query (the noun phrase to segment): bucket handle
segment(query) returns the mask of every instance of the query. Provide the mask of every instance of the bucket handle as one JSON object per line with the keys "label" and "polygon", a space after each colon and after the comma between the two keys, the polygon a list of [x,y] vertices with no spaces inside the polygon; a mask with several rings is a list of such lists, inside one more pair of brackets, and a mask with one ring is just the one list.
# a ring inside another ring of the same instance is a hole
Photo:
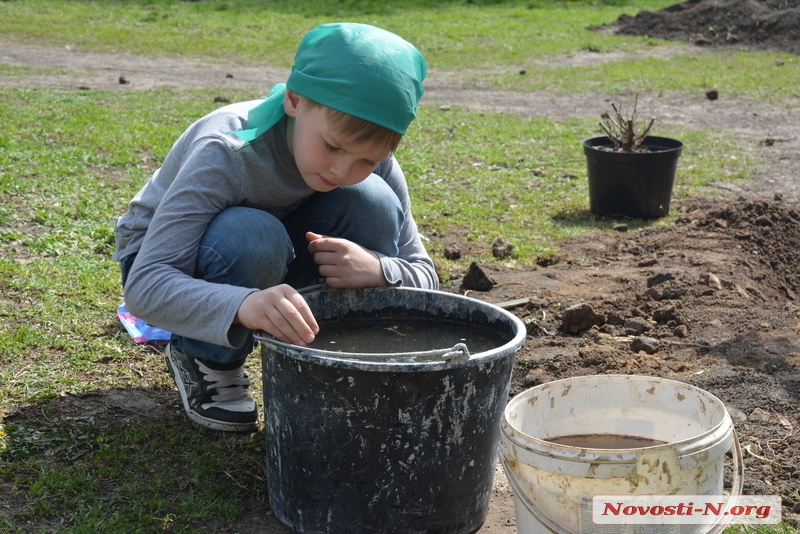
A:
{"label": "bucket handle", "polygon": [[506,477],[512,488],[515,494],[515,498],[519,499],[523,502],[525,506],[546,529],[555,534],[573,534],[556,523],[550,517],[537,507],[524,491],[520,487],[510,468],[504,455],[501,455],[501,462],[505,472],[508,476]]}
{"label": "bucket handle", "polygon": [[[415,360],[432,361],[438,357],[444,362],[453,363],[467,361],[470,357],[470,353],[465,343],[458,343],[452,347],[443,349],[437,349],[425,351],[401,353],[397,356],[401,356],[403,360]],[[371,357],[385,357],[385,354],[359,354],[360,358],[368,359]]]}
{"label": "bucket handle", "polygon": [[[535,505],[525,492],[521,489],[508,464],[505,454],[501,454],[500,459],[508,480],[515,494],[515,498],[519,498],[524,503],[526,507],[544,527],[554,534],[573,534],[572,532],[564,528],[554,521],[544,512]],[[733,464],[732,489],[733,505],[737,503],[743,489],[743,476],[744,472],[743,459],[737,434],[735,428],[731,427],[733,434],[732,446],[731,451]],[[717,523],[704,534],[716,534],[722,531],[728,525]],[[501,449],[505,445],[501,441]]]}
{"label": "bucket handle", "polygon": [[[438,357],[443,361],[450,363],[466,361],[471,357],[467,346],[463,343],[458,343],[452,347],[443,349],[436,349],[427,351],[400,353],[399,355],[405,360],[418,360],[431,361]],[[384,358],[385,354],[368,354],[359,354],[359,357],[367,359],[372,356]]]}
{"label": "bucket handle", "polygon": [[[731,426],[733,437],[731,450],[733,465],[731,496],[733,499],[733,505],[738,504],[738,498],[742,495],[744,472],[743,458],[740,445],[735,427]],[[716,524],[713,528],[709,530],[707,534],[715,534],[723,531],[728,526],[725,524]]]}
{"label": "bucket handle", "polygon": [[[418,360],[431,361],[438,357],[444,362],[453,363],[465,361],[470,358],[470,353],[467,347],[464,343],[458,343],[452,347],[443,349],[436,349],[428,351],[410,352],[398,354],[405,360]],[[370,356],[384,357],[385,354],[368,354],[360,354],[358,356],[368,360]]]}
{"label": "bucket handle", "polygon": [[[442,361],[456,362],[465,361],[470,358],[470,354],[466,344],[462,343],[458,343],[451,348],[447,349],[441,356]],[[432,351],[434,353],[441,351]]]}
{"label": "bucket handle", "polygon": [[[735,428],[731,426],[733,437],[731,450],[733,465],[731,496],[733,500],[732,505],[736,505],[743,489],[743,483],[744,467],[740,444],[738,438]],[[724,523],[715,523],[705,534],[716,534],[722,532],[728,525]]]}

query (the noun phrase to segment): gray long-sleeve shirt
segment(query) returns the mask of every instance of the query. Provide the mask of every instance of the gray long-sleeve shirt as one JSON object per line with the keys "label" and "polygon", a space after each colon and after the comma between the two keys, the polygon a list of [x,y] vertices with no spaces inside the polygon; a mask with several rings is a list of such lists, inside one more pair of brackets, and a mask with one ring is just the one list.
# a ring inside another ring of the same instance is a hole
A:
{"label": "gray long-sleeve shirt", "polygon": [[[193,123],[177,140],[162,165],[131,201],[126,214],[117,219],[115,261],[139,252],[126,281],[125,298],[129,312],[151,324],[180,335],[224,346],[239,347],[245,340],[246,328],[232,323],[245,296],[259,289],[211,283],[193,277],[200,241],[210,221],[223,209],[233,206],[245,206],[266,210],[280,219],[314,192],[305,184],[286,143],[286,120],[282,120],[258,139],[248,143],[229,133],[246,127],[247,110],[261,101],[236,103],[222,108]],[[432,289],[439,288],[434,266],[423,246],[410,210],[410,203],[405,177],[395,158],[391,156],[379,164],[375,172],[385,180],[399,198],[406,218],[399,237],[399,256],[391,258],[379,255],[384,275],[390,284]]]}

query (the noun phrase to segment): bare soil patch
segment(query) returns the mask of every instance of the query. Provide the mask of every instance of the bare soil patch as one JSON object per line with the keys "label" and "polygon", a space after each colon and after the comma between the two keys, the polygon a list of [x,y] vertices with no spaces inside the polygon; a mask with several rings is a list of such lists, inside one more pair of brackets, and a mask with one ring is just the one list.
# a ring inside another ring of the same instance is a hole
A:
{"label": "bare soil patch", "polygon": [[[722,98],[712,102],[703,95],[672,95],[656,93],[639,95],[639,105],[665,122],[697,127],[727,129],[739,138],[742,149],[756,159],[756,172],[746,184],[719,183],[717,198],[674,202],[672,209],[682,214],[674,225],[602,234],[572,240],[561,247],[555,263],[524,270],[510,270],[491,265],[480,266],[494,283],[489,291],[465,290],[459,280],[442,289],[497,303],[523,298],[529,302],[512,309],[528,324],[529,337],[519,353],[511,395],[550,380],[581,375],[620,373],[669,377],[699,386],[718,396],[732,413],[745,453],[745,493],[782,495],[784,518],[796,526],[800,507],[800,415],[800,274],[800,107]],[[0,62],[10,65],[60,68],[59,73],[44,72],[23,76],[0,75],[0,86],[137,90],[161,86],[191,87],[246,88],[263,91],[286,77],[286,70],[252,66],[209,64],[193,60],[96,53],[3,43]],[[426,103],[462,105],[475,110],[498,110],[529,117],[597,116],[615,97],[601,94],[563,95],[501,91],[459,81],[458,74],[433,72],[427,82]],[[616,21],[615,29],[633,32],[632,20],[641,25],[638,33],[697,42],[698,29],[690,29],[692,9],[734,12],[732,5],[779,6],[778,2],[712,2],[690,1],[659,12]],[[130,417],[176,409],[176,404],[148,391],[129,391],[85,400],[94,407]],[[502,472],[498,469],[490,510],[480,534],[512,533],[516,530],[512,493]],[[780,17],[760,16],[751,33],[754,47],[769,44],[761,29],[782,33],[781,49],[797,53],[794,37],[799,36],[794,3]],[[285,533],[289,530],[262,510],[253,510],[240,519],[237,533]],[[466,257],[480,245],[463,242],[457,234],[433,236],[432,247],[459,246]],[[564,322],[565,309],[582,304],[592,308],[594,319],[587,324]],[[737,20],[726,25],[725,42],[735,33],[738,45],[745,44],[748,25]],[[602,59],[601,55],[586,53],[560,59],[566,63]],[[685,16],[683,33],[670,33],[677,15]],[[712,45],[722,45],[721,32],[705,33]]]}
{"label": "bare soil patch", "polygon": [[[693,200],[678,207],[685,213],[674,226],[596,235],[576,239],[562,247],[556,265],[515,272],[484,265],[483,270],[496,284],[487,292],[470,291],[468,295],[496,303],[529,298],[529,302],[514,311],[528,324],[529,337],[518,356],[511,395],[554,379],[597,374],[630,374],[659,376],[683,381],[705,389],[723,400],[733,418],[745,453],[745,494],[782,494],[785,519],[797,526],[800,484],[798,401],[800,397],[800,283],[799,271],[800,211],[784,203],[771,201],[708,202]],[[582,304],[589,311],[576,320],[565,310]],[[459,280],[449,289],[465,292]]]}

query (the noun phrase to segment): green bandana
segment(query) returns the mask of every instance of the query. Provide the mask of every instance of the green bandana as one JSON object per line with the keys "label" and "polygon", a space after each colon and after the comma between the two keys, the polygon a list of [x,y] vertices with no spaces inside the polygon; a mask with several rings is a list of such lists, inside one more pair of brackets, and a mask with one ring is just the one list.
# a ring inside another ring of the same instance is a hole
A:
{"label": "green bandana", "polygon": [[418,103],[424,91],[422,86],[427,70],[426,61],[415,47],[395,34],[373,26],[353,23],[322,24],[309,32],[302,40],[295,56],[295,64],[286,84],[276,84],[263,102],[248,112],[247,130],[231,132],[244,140],[253,141],[284,117],[283,100],[287,88],[322,105],[374,123],[401,134],[405,134],[408,126],[414,118]]}

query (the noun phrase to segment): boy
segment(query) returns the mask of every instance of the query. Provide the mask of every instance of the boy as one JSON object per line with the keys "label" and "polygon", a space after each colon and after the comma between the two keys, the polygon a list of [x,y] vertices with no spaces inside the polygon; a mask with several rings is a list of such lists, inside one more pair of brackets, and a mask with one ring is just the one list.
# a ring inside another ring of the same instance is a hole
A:
{"label": "boy", "polygon": [[288,82],[275,86],[266,99],[226,106],[193,123],[176,142],[164,162],[130,203],[126,214],[117,220],[115,259],[120,261],[126,303],[131,314],[173,333],[165,355],[189,419],[208,428],[227,431],[253,431],[257,424],[257,406],[247,393],[249,383],[243,363],[253,347],[253,330],[262,330],[285,342],[303,345],[311,342],[320,329],[298,290],[323,280],[331,287],[352,288],[402,284],[435,290],[439,285],[432,262],[423,247],[411,214],[405,177],[392,154],[415,115],[426,73],[425,59],[411,44],[385,30],[362,24],[340,23],[320,25],[302,38]]}

